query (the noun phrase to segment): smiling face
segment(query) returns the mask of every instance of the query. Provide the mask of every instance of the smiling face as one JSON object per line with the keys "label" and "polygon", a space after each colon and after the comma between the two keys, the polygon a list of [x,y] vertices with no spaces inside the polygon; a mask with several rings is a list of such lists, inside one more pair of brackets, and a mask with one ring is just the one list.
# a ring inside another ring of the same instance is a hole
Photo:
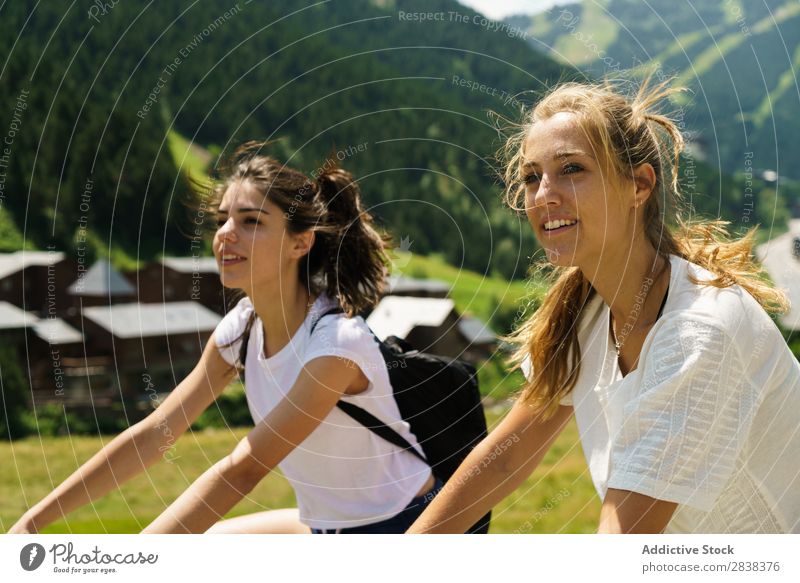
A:
{"label": "smiling face", "polygon": [[548,260],[555,265],[585,267],[596,266],[602,253],[631,244],[635,204],[633,181],[614,178],[604,162],[598,159],[602,154],[591,144],[575,113],[561,112],[533,124],[524,142],[521,174],[525,183],[525,204],[527,217],[541,246],[546,250]]}
{"label": "smiling face", "polygon": [[283,212],[247,180],[232,182],[225,192],[220,203],[218,213],[218,228],[213,241],[213,249],[219,267],[221,281],[226,287],[243,289],[250,296],[253,289],[265,290],[278,285],[282,277],[297,277],[297,264],[302,254],[298,244],[301,236],[290,234],[286,228],[286,220]]}

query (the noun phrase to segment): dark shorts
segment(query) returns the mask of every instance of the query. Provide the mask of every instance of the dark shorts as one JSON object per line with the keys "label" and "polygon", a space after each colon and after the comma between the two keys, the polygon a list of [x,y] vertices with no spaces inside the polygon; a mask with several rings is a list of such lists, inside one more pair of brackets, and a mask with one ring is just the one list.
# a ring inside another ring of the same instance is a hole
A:
{"label": "dark shorts", "polygon": [[351,528],[331,529],[312,529],[312,534],[403,534],[412,525],[443,486],[442,480],[436,478],[434,485],[429,491],[413,499],[400,513],[384,521]]}

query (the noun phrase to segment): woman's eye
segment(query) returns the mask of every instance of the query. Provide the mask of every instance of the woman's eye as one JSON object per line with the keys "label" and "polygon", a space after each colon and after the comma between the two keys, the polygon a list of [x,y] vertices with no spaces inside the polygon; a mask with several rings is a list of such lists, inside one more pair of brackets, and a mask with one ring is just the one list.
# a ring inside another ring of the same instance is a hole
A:
{"label": "woman's eye", "polygon": [[582,167],[576,164],[569,164],[565,166],[564,166],[563,170],[564,174],[571,174],[582,171]]}
{"label": "woman's eye", "polygon": [[246,224],[260,224],[260,222],[257,218],[251,217],[247,217],[244,222]]}
{"label": "woman's eye", "polygon": [[216,224],[218,228],[221,228],[227,221],[227,219],[225,218],[219,218],[216,220]]}
{"label": "woman's eye", "polygon": [[539,174],[534,173],[530,173],[525,176],[523,180],[525,184],[529,184],[539,182],[540,178]]}

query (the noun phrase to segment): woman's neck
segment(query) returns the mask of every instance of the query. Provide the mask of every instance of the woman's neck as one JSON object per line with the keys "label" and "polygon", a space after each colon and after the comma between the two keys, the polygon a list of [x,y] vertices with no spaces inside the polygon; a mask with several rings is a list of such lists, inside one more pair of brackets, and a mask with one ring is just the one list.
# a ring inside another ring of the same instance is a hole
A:
{"label": "woman's neck", "polygon": [[667,259],[658,255],[655,249],[646,241],[639,246],[631,246],[616,254],[604,253],[602,261],[585,269],[581,268],[584,275],[609,307],[618,332],[649,325],[657,318],[658,309],[668,286],[669,278],[663,275],[669,272]]}
{"label": "woman's neck", "polygon": [[299,280],[288,278],[283,278],[282,285],[278,285],[271,289],[263,288],[258,291],[248,294],[253,304],[255,311],[263,326],[264,336],[264,351],[266,357],[270,357],[286,346],[303,323],[314,299],[309,293],[306,287]]}

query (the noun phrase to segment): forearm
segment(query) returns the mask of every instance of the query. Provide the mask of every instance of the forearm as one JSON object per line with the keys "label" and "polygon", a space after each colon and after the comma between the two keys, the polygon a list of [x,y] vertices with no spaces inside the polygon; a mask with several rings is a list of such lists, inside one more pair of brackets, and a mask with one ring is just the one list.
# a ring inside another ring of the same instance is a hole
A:
{"label": "forearm", "polygon": [[49,494],[25,513],[19,523],[25,523],[27,529],[37,532],[49,524],[64,517],[72,511],[107,494],[160,459],[163,453],[157,433],[142,426],[134,426],[123,432],[79,468]]}
{"label": "forearm", "polygon": [[203,533],[218,521],[255,487],[260,480],[269,472],[263,468],[256,474],[251,471],[245,471],[232,462],[230,456],[214,465],[202,475],[157,518],[141,532],[150,534],[161,533]]}
{"label": "forearm", "polygon": [[408,533],[463,533],[499,502],[515,490],[538,465],[571,416],[571,408],[561,407],[554,417],[544,421],[524,404],[518,402],[495,430],[471,452],[419,519],[412,526]]}
{"label": "forearm", "polygon": [[501,448],[501,444],[508,443],[508,437],[491,435],[477,446],[459,467],[440,492],[433,500],[425,512],[415,523],[408,532],[413,533],[464,533],[484,515],[518,487],[528,474],[523,468],[525,460],[519,459],[510,448]]}

